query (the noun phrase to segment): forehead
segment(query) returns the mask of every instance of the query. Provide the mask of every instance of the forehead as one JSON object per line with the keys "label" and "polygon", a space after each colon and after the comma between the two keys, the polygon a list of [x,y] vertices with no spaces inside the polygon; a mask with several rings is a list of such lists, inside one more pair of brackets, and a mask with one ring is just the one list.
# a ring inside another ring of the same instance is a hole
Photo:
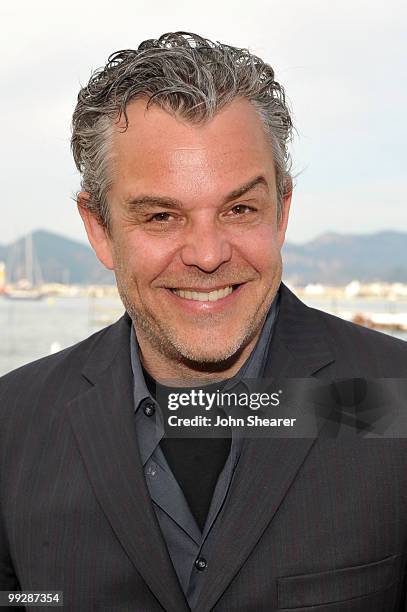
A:
{"label": "forehead", "polygon": [[113,155],[117,179],[124,188],[127,183],[129,190],[151,188],[151,182],[158,189],[190,190],[197,187],[233,189],[239,184],[261,174],[268,175],[270,182],[274,182],[274,166],[271,147],[260,118],[252,105],[246,100],[235,100],[216,114],[212,119],[201,125],[195,125],[178,118],[154,104],[147,111],[145,99],[140,99],[129,104],[127,108],[128,126],[126,130],[123,117],[115,127],[113,138]]}

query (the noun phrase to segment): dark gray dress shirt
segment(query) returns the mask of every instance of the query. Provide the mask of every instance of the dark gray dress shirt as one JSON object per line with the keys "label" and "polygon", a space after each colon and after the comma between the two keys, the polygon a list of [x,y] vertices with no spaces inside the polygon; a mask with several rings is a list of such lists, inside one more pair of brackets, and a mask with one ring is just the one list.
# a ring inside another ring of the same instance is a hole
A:
{"label": "dark gray dress shirt", "polygon": [[[194,609],[199,593],[204,572],[210,561],[210,552],[215,543],[211,539],[211,530],[225,502],[240,455],[242,441],[236,429],[232,427],[232,440],[230,452],[225,464],[217,480],[203,532],[199,528],[181,489],[168,464],[159,444],[163,434],[161,428],[157,426],[158,410],[151,409],[152,405],[158,409],[156,400],[150,395],[146,385],[139,356],[139,349],[133,325],[130,340],[131,361],[134,379],[134,400],[137,438],[146,481],[157,518],[179,581],[191,609]],[[246,386],[243,379],[254,379],[262,376],[272,335],[273,326],[278,314],[279,293],[278,292],[270,308],[258,340],[252,352],[237,374],[222,387],[223,391],[234,389],[239,383]],[[228,408],[222,407],[226,413]]]}

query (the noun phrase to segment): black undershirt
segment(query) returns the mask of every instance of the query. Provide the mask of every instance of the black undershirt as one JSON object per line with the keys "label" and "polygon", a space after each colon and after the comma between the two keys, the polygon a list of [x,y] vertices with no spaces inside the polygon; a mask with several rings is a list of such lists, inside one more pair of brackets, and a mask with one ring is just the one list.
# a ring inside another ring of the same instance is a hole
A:
{"label": "black undershirt", "polygon": [[[230,451],[231,437],[219,438],[171,438],[163,437],[160,442],[160,446],[172,471],[182,490],[193,515],[201,531],[203,530],[218,477],[223,468]],[[142,368],[147,387],[151,395],[156,399],[157,395],[157,382]],[[159,397],[163,397],[163,393],[177,392],[177,388],[160,385]]]}

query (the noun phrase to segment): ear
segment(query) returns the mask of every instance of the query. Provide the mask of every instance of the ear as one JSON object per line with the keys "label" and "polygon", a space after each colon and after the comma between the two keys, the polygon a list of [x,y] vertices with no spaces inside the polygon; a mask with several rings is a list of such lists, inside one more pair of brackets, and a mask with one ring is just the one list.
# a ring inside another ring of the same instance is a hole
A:
{"label": "ear", "polygon": [[287,183],[285,194],[283,198],[282,204],[281,215],[277,231],[278,237],[279,248],[281,249],[283,245],[285,240],[285,236],[288,223],[290,209],[293,191],[293,187],[291,177]]}
{"label": "ear", "polygon": [[112,244],[107,229],[100,221],[96,215],[87,206],[90,198],[90,194],[86,192],[79,192],[77,199],[77,204],[78,210],[84,224],[88,239],[98,258],[106,268],[112,270],[114,269]]}

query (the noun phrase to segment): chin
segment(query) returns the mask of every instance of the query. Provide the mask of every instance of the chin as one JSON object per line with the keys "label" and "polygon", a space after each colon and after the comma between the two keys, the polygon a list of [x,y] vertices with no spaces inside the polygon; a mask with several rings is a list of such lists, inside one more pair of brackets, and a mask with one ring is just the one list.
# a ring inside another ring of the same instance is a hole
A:
{"label": "chin", "polygon": [[197,338],[195,343],[178,342],[173,340],[172,344],[178,353],[180,360],[191,365],[210,365],[222,367],[231,363],[238,358],[246,343],[246,337],[241,338],[237,338],[235,342],[231,343],[230,337],[226,340],[217,339],[212,336],[211,338],[206,337],[201,339]]}
{"label": "chin", "polygon": [[211,351],[210,352],[191,350],[184,350],[186,349],[180,351],[181,358],[185,361],[193,362],[198,364],[200,363],[213,364],[225,362],[234,356],[236,352],[235,350],[224,350],[215,352]]}

